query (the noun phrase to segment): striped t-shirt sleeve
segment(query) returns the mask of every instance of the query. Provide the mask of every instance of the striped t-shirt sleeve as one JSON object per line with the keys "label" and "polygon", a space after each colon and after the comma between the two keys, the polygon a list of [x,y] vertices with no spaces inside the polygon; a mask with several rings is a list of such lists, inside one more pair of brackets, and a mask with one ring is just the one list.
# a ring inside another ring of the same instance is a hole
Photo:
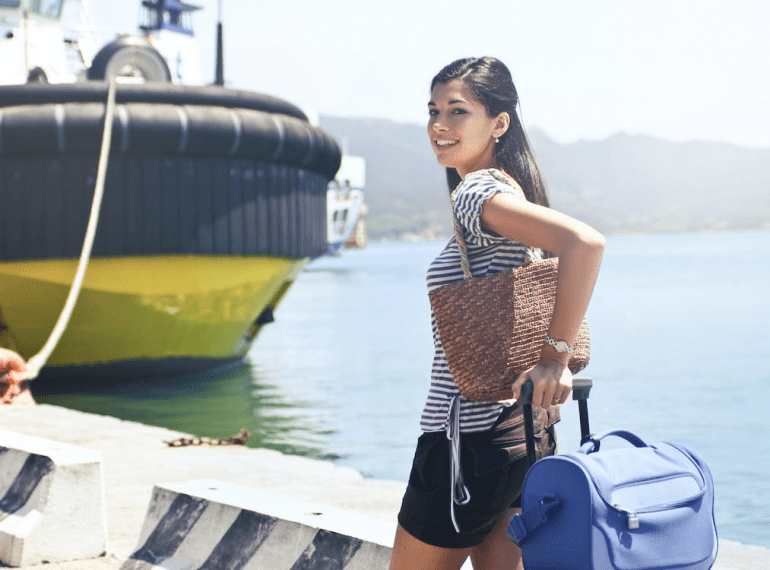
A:
{"label": "striped t-shirt sleeve", "polygon": [[481,215],[484,203],[498,193],[504,192],[525,200],[524,196],[514,188],[495,177],[487,171],[479,171],[468,174],[453,194],[453,211],[464,230],[464,239],[480,246],[489,246],[496,243],[503,243],[510,240],[483,228],[481,220]]}

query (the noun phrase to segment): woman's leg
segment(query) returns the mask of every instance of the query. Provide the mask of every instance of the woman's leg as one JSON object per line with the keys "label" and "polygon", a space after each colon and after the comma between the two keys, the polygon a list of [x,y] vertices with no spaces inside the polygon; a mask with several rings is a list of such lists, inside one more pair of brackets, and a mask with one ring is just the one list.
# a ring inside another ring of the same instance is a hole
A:
{"label": "woman's leg", "polygon": [[470,549],[451,549],[433,546],[425,543],[413,537],[399,524],[397,528],[390,566],[390,570],[459,570],[470,553]]}
{"label": "woman's leg", "polygon": [[494,529],[480,545],[471,549],[470,555],[474,570],[524,570],[520,550],[507,535],[507,529],[510,518],[515,514],[519,513],[521,509],[510,509],[500,516]]}

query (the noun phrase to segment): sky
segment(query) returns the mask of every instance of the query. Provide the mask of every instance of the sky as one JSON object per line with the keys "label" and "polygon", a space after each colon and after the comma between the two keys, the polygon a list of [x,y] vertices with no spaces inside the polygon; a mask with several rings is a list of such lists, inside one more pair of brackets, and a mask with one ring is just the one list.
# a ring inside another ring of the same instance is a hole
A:
{"label": "sky", "polygon": [[[489,55],[499,57],[511,70],[520,96],[522,117],[527,128],[537,127],[559,142],[601,139],[619,132],[651,135],[679,142],[694,140],[722,141],[753,148],[770,148],[770,3],[765,0],[418,0],[186,0],[203,8],[194,15],[204,79],[213,80],[216,27],[220,4],[224,35],[225,77],[227,86],[261,92],[289,100],[312,116],[369,117],[421,124],[426,121],[430,79],[446,64],[459,57]],[[126,30],[138,24],[140,0],[90,0],[92,18],[97,25]]]}

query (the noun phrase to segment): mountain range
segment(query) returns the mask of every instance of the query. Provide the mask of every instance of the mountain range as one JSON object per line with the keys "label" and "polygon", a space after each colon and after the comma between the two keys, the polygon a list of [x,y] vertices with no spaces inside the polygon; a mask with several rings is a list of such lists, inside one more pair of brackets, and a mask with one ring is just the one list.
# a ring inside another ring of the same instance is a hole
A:
{"label": "mountain range", "polygon": [[[602,140],[583,140],[567,144],[558,143],[539,130],[530,130],[529,137],[547,185],[552,207],[587,222],[606,234],[633,233],[663,233],[736,230],[770,230],[770,149],[751,149],[725,143],[699,141],[679,143],[644,135],[617,134]],[[370,118],[345,118],[320,116],[320,126],[340,142],[345,153],[364,156],[367,166],[365,196],[368,211],[366,220],[369,239],[430,239],[451,234],[451,214],[444,171],[436,162],[423,126]]]}

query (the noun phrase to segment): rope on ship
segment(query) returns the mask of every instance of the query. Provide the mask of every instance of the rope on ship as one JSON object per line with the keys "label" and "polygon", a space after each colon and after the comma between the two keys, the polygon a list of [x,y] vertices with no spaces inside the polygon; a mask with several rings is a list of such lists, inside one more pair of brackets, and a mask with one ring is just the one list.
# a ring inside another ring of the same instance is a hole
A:
{"label": "rope on ship", "polygon": [[113,78],[108,85],[104,127],[93,200],[89,220],[79,261],[74,280],[62,311],[52,332],[40,352],[29,359],[27,363],[27,371],[21,376],[22,381],[36,378],[57,345],[68,324],[80,292],[90,258],[99,218],[109,157],[112,134],[112,128],[115,111],[116,82]]}

